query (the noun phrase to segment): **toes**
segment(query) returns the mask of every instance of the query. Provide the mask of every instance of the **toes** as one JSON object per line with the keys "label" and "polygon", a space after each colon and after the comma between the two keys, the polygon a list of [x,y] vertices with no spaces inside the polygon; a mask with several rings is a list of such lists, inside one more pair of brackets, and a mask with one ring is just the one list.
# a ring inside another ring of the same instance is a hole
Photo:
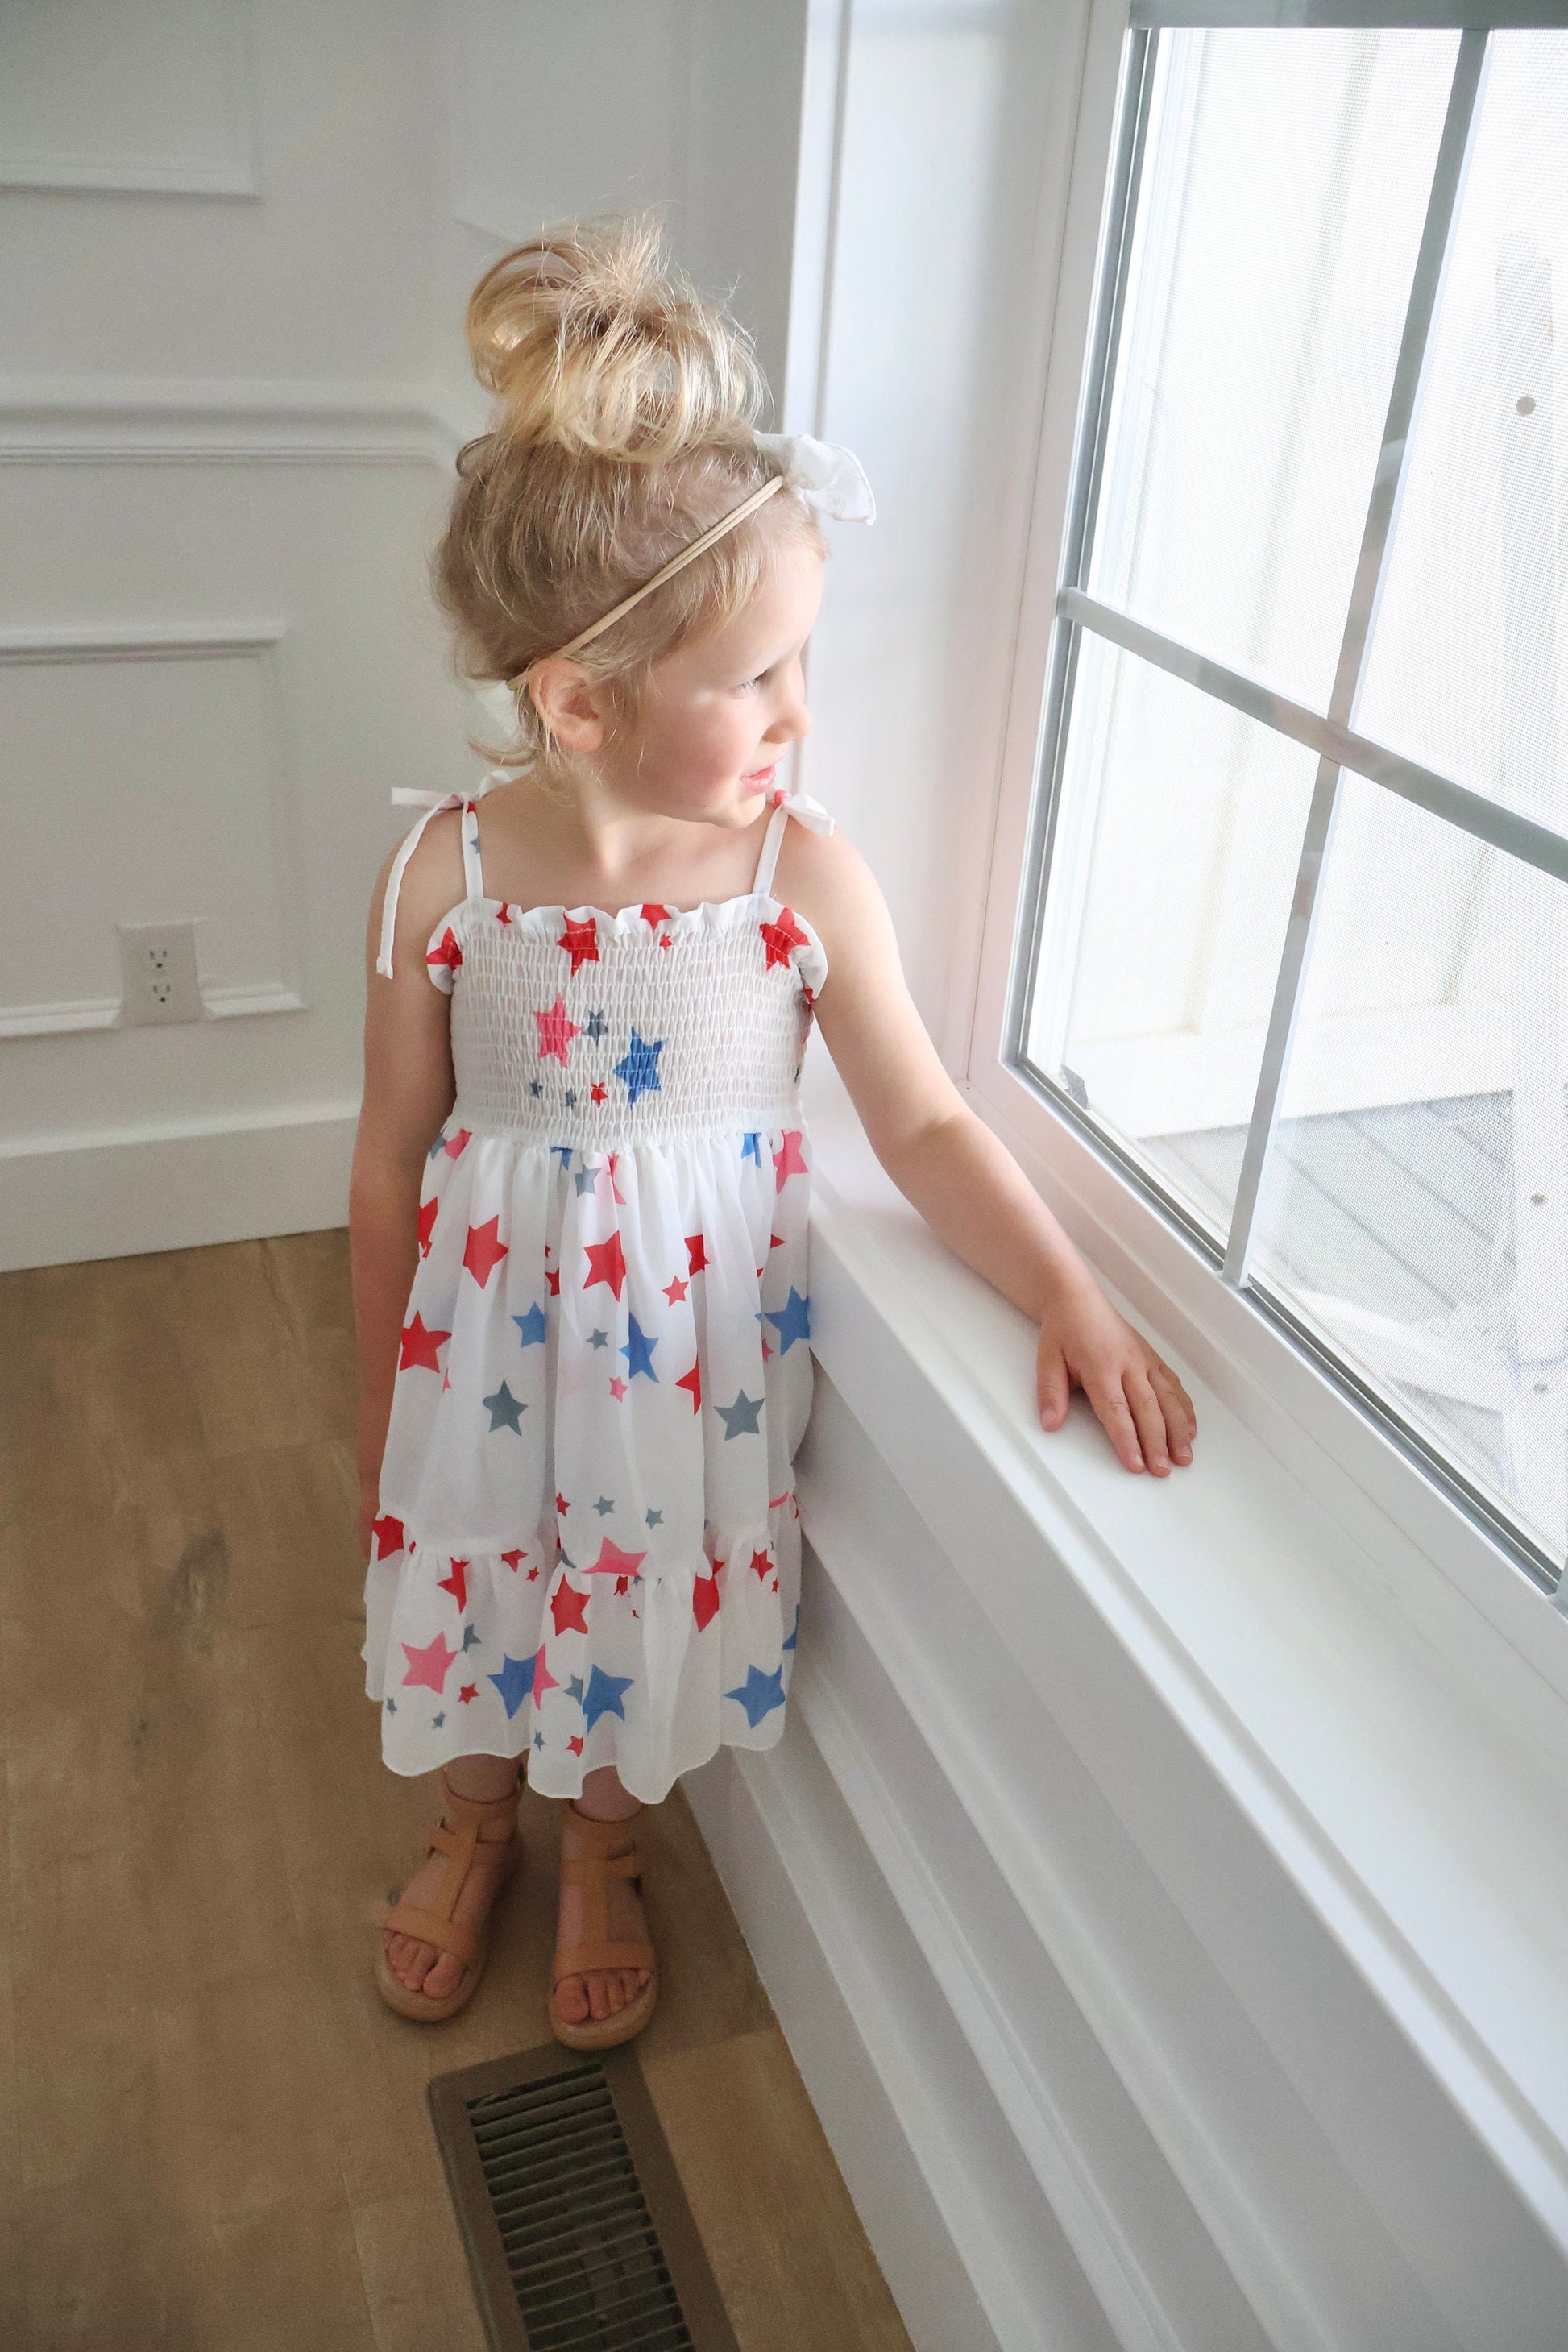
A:
{"label": "toes", "polygon": [[425,1978],[422,1989],[432,1999],[443,1999],[457,1990],[461,1972],[460,1964],[454,1954],[440,1952]]}
{"label": "toes", "polygon": [[589,2014],[589,2004],[584,1981],[580,1977],[574,1976],[563,1979],[556,1989],[555,1998],[560,2013],[568,2022],[576,2024],[585,2022]]}

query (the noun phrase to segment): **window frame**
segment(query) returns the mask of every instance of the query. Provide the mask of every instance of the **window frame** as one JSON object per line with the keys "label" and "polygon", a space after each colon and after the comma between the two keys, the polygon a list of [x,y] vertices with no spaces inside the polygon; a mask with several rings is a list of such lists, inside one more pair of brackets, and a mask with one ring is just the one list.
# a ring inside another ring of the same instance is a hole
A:
{"label": "window frame", "polygon": [[[1549,1657],[1548,1675],[1568,1696],[1568,1584],[1561,1570],[1346,1364],[1330,1355],[1280,1303],[1247,1286],[1246,1245],[1226,1255],[1154,1178],[1058,1088],[1023,1057],[1076,647],[1084,625],[1197,685],[1194,666],[1225,686],[1220,698],[1320,751],[1316,815],[1343,767],[1371,776],[1514,855],[1527,837],[1529,859],[1568,879],[1568,837],[1402,761],[1396,777],[1329,710],[1328,722],[1210,663],[1196,664],[1153,632],[1108,614],[1079,588],[1104,433],[1152,40],[1164,29],[1250,26],[1426,26],[1460,32],[1453,89],[1468,89],[1458,122],[1452,96],[1435,187],[1447,174],[1447,208],[1434,248],[1429,214],[1394,397],[1413,400],[1430,320],[1411,351],[1412,323],[1421,299],[1435,306],[1480,81],[1487,30],[1568,26],[1568,0],[1515,0],[1514,6],[1262,4],[1247,0],[1094,0],[1089,21],[1070,180],[1043,384],[1027,551],[1001,768],[986,908],[966,1028],[954,1035],[966,1096],[1010,1144],[1086,1250],[1156,1328],[1180,1340],[1255,1431],[1298,1473],[1339,1487],[1342,1512],[1363,1540],[1382,1517],[1412,1539],[1526,1654]],[[1363,652],[1391,495],[1375,547],[1363,549],[1347,640],[1360,610]]]}

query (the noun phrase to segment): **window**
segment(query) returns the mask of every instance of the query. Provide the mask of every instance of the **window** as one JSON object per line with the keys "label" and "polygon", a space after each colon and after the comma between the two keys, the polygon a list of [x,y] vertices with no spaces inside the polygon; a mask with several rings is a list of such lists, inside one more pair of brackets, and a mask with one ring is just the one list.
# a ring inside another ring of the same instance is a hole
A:
{"label": "window", "polygon": [[1546,23],[1381,26],[1276,24],[1152,0],[1128,37],[1051,664],[1007,1056],[1267,1317],[1322,1364],[1549,1591],[1561,1578],[1568,1532],[1568,774],[1556,704],[1565,530],[1553,375],[1568,363],[1568,31]]}

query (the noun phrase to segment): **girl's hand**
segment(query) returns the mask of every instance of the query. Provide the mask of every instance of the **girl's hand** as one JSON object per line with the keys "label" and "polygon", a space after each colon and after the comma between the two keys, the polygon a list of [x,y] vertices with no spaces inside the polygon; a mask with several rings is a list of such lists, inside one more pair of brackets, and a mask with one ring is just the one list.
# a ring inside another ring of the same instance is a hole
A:
{"label": "girl's hand", "polygon": [[1191,1462],[1196,1414],[1178,1378],[1091,1282],[1072,1291],[1042,1325],[1037,1364],[1037,1394],[1042,1427],[1054,1431],[1065,1421],[1071,1388],[1081,1387],[1125,1468],[1135,1473],[1147,1468],[1157,1476],[1168,1475],[1173,1462],[1184,1465]]}

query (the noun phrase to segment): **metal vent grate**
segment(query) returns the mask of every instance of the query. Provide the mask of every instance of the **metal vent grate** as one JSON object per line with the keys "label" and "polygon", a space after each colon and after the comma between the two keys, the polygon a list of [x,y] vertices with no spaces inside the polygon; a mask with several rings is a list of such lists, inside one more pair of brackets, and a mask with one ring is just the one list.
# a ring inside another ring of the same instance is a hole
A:
{"label": "metal vent grate", "polygon": [[495,2352],[738,2352],[670,2155],[633,2053],[619,2049],[574,2059],[552,2042],[545,2048],[435,2079],[427,2095],[483,2315]]}

